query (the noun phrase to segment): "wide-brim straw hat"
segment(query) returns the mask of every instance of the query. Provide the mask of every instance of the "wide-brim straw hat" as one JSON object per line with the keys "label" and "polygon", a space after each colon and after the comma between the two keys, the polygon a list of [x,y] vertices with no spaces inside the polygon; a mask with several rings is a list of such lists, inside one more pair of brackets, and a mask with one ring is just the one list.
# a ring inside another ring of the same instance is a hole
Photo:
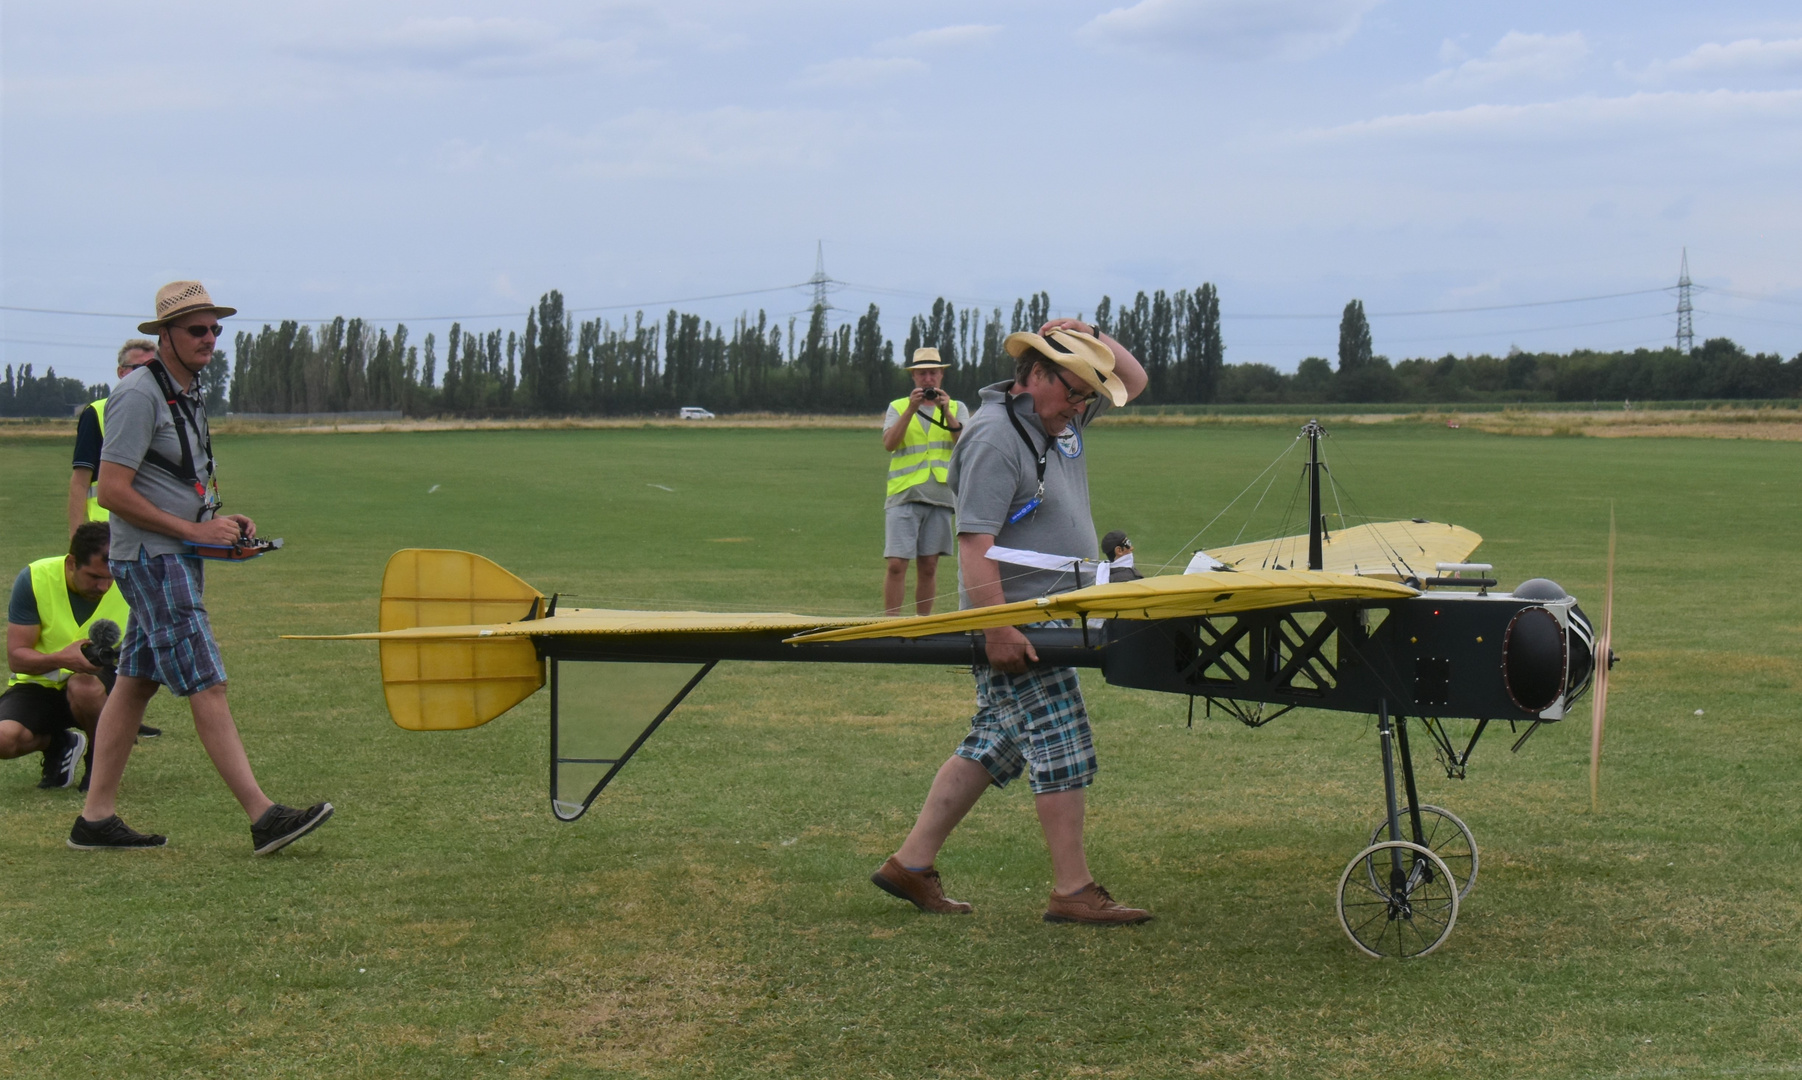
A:
{"label": "wide-brim straw hat", "polygon": [[177,281],[166,284],[158,290],[155,300],[156,318],[137,325],[141,333],[156,334],[172,320],[187,314],[202,311],[215,312],[220,319],[236,314],[237,309],[214,304],[204,286],[199,281]]}
{"label": "wide-brim straw hat", "polygon": [[906,371],[948,368],[950,365],[942,361],[939,350],[935,347],[922,347],[915,349],[911,359],[903,366]]}
{"label": "wide-brim straw hat", "polygon": [[1009,355],[1017,359],[1029,349],[1077,376],[1079,380],[1118,407],[1127,404],[1127,393],[1121,379],[1115,372],[1115,359],[1111,350],[1094,336],[1060,328],[1042,336],[1036,333],[1018,332],[1009,335],[1004,341],[1004,348]]}

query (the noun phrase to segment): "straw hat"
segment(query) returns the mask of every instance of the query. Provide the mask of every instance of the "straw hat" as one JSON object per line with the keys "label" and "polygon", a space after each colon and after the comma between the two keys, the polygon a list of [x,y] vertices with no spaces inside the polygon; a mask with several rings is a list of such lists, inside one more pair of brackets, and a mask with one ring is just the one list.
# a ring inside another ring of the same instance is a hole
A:
{"label": "straw hat", "polygon": [[1004,350],[1017,360],[1029,349],[1075,375],[1080,381],[1107,398],[1117,407],[1126,405],[1127,393],[1120,377],[1115,372],[1115,359],[1111,350],[1094,336],[1059,328],[1044,336],[1034,333],[1019,332],[1011,334],[1004,340]]}
{"label": "straw hat", "polygon": [[944,369],[950,366],[942,361],[939,351],[936,347],[922,347],[915,350],[910,361],[904,365],[904,370],[911,371],[929,369]]}
{"label": "straw hat", "polygon": [[138,329],[141,333],[156,334],[167,324],[180,316],[199,311],[210,311],[223,318],[236,314],[237,309],[214,304],[204,286],[199,281],[177,281],[166,284],[158,290],[155,300],[156,318],[139,324]]}

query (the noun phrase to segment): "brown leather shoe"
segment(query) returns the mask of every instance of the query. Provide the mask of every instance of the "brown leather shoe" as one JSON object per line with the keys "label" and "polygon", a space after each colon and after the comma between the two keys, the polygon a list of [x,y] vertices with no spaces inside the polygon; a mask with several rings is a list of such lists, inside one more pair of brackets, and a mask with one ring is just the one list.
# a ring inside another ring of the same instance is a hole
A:
{"label": "brown leather shoe", "polygon": [[884,891],[896,897],[910,902],[923,912],[943,914],[968,914],[973,910],[970,904],[945,897],[937,870],[931,868],[921,871],[910,870],[898,862],[897,858],[891,857],[871,876],[871,882]]}
{"label": "brown leather shoe", "polygon": [[1065,896],[1052,892],[1043,919],[1049,923],[1078,923],[1102,925],[1123,925],[1144,923],[1155,917],[1147,910],[1127,907],[1115,902],[1105,889],[1094,881],[1074,894]]}

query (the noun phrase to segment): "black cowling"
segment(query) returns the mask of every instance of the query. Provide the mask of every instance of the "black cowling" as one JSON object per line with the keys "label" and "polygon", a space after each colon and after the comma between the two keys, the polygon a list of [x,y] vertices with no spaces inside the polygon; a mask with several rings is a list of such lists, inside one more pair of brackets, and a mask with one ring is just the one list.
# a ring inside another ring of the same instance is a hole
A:
{"label": "black cowling", "polygon": [[1506,688],[1513,702],[1524,711],[1537,713],[1555,704],[1564,688],[1566,668],[1566,643],[1564,629],[1555,614],[1543,607],[1529,607],[1518,612],[1510,622],[1503,642],[1503,671]]}

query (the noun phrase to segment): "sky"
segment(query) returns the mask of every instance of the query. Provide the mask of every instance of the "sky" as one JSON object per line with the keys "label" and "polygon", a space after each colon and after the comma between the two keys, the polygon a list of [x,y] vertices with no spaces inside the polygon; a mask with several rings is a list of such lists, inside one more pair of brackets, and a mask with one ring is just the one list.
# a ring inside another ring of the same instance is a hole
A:
{"label": "sky", "polygon": [[1790,357],[1802,350],[1802,15],[1793,3],[1427,3],[1420,0],[1056,0],[901,4],[680,0],[601,2],[243,4],[172,0],[0,1],[0,360],[100,382],[162,282],[198,277],[246,330],[283,318],[363,317],[442,336],[454,315],[468,328],[523,329],[523,312],[551,288],[582,318],[660,317],[671,304],[714,320],[805,312],[817,254],[831,279],[835,322],[879,304],[891,339],[937,296],[989,310],[1043,289],[1057,314],[1091,314],[1100,296],[1217,286],[1228,361],[1292,369],[1306,355],[1335,356],[1338,313],[1354,297],[1370,312],[1376,351],[1392,357],[1663,345],[1674,338],[1678,265],[1686,249],[1695,290],[1695,333]]}

